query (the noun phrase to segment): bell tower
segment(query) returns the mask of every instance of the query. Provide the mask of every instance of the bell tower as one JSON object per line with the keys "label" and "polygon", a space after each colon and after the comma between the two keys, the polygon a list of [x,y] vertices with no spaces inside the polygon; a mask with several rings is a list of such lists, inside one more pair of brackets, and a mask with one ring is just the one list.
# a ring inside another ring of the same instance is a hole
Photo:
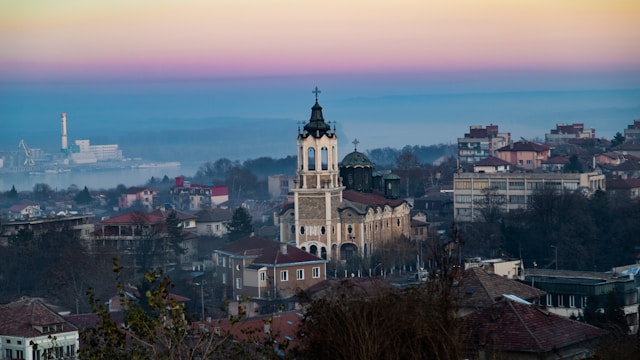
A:
{"label": "bell tower", "polygon": [[298,128],[297,147],[298,157],[294,192],[295,214],[295,239],[298,247],[318,256],[328,259],[332,257],[332,246],[337,246],[337,239],[340,239],[340,231],[338,209],[342,200],[342,184],[340,183],[338,161],[338,141],[335,128],[331,129],[330,123],[325,122],[321,107],[318,102],[318,95],[321,91],[316,87],[314,91],[316,101],[312,108],[310,120],[304,125],[303,129]]}

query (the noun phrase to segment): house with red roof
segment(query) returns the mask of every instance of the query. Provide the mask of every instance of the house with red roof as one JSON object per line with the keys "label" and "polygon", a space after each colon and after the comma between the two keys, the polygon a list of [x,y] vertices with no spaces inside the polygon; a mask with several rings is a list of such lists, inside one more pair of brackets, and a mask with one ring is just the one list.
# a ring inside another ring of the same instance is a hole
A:
{"label": "house with red roof", "polygon": [[606,185],[607,187],[607,191],[617,197],[624,198],[632,199],[636,199],[640,198],[640,179],[634,178],[624,178],[616,177],[614,178],[607,179]]}
{"label": "house with red roof", "polygon": [[8,211],[8,219],[17,219],[21,220],[33,218],[42,216],[42,212],[41,208],[39,204],[17,204],[10,207]]}
{"label": "house with red roof", "polygon": [[154,208],[155,199],[158,196],[156,191],[150,188],[144,187],[131,187],[119,196],[118,201],[118,205],[120,209],[127,209],[133,206],[139,205],[146,209],[148,212]]}
{"label": "house with red roof", "polygon": [[31,360],[55,358],[76,358],[79,347],[79,337],[78,328],[39,299],[23,298],[17,301],[8,304],[0,305],[0,359],[27,359]]}
{"label": "house with red roof", "polygon": [[228,187],[221,185],[210,185],[196,184],[186,180],[182,177],[175,177],[175,184],[170,190],[172,205],[176,210],[191,211],[197,211],[206,207],[214,207],[228,201],[229,197]]}
{"label": "house with red roof", "polygon": [[300,290],[304,290],[326,279],[326,261],[305,251],[290,245],[258,237],[245,237],[214,251],[213,260],[216,265],[216,280],[227,289],[228,297],[238,301],[249,298],[253,301],[269,301],[292,298]]}
{"label": "house with red roof", "polygon": [[588,358],[594,354],[594,349],[599,339],[605,336],[608,332],[594,326],[551,313],[544,308],[514,296],[507,297],[463,318],[465,337],[465,344],[469,358],[542,359],[581,359]]}
{"label": "house with red roof", "polygon": [[550,172],[560,172],[564,171],[564,168],[571,162],[568,158],[561,156],[555,156],[541,162],[541,166],[543,171]]}
{"label": "house with red roof", "polygon": [[540,168],[543,162],[549,159],[551,152],[550,147],[546,145],[543,145],[528,141],[518,141],[510,144],[497,150],[497,155],[499,158],[508,162],[512,165],[525,169],[533,169]]}
{"label": "house with red roof", "polygon": [[509,172],[511,164],[509,162],[493,156],[489,156],[489,157],[482,159],[478,161],[474,164],[474,172],[483,173],[498,173]]}

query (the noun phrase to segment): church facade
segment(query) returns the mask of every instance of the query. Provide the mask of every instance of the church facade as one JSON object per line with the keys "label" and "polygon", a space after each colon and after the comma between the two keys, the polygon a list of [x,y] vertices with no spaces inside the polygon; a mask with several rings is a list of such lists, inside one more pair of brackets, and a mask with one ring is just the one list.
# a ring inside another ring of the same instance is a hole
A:
{"label": "church facade", "polygon": [[410,237],[410,207],[406,201],[398,197],[399,181],[396,175],[379,176],[373,173],[373,165],[365,155],[355,150],[344,158],[342,162],[338,162],[338,139],[335,128],[324,120],[321,107],[318,102],[316,88],[316,101],[312,109],[310,120],[302,129],[298,129],[297,146],[298,157],[295,183],[293,190],[293,202],[284,205],[280,213],[280,241],[295,243],[298,248],[328,260],[347,260],[354,256],[368,257],[379,246],[385,242],[393,241],[403,236]]}

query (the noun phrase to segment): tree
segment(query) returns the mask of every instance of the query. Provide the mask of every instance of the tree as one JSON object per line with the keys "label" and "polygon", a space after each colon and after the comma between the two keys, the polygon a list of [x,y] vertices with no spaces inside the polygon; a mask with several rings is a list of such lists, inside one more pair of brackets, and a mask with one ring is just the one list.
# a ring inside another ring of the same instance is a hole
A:
{"label": "tree", "polygon": [[350,279],[341,280],[318,296],[301,294],[306,309],[300,331],[303,336],[300,340],[299,356],[308,359],[458,359],[463,357],[461,346],[462,342],[461,322],[456,316],[456,306],[450,292],[452,277],[446,275],[438,279],[432,279],[419,286],[399,289],[374,280],[366,284],[361,281],[356,282]]}
{"label": "tree", "polygon": [[87,187],[85,186],[83,190],[77,193],[75,197],[74,196],[74,201],[79,204],[87,204],[91,202],[92,198],[90,193]]}
{"label": "tree", "polygon": [[51,196],[53,193],[53,191],[49,185],[45,183],[38,183],[34,185],[33,190],[34,197],[39,200],[48,200]]}
{"label": "tree", "polygon": [[182,256],[186,251],[183,246],[184,237],[182,233],[182,226],[181,221],[177,215],[176,211],[171,211],[168,215],[165,221],[167,226],[167,236],[168,244],[170,249],[176,256],[179,260],[181,254]]}
{"label": "tree", "polygon": [[564,171],[568,173],[582,173],[583,171],[583,166],[579,158],[576,154],[572,154],[569,160],[569,163],[565,166]]}
{"label": "tree", "polygon": [[234,241],[247,236],[251,235],[254,231],[252,223],[252,217],[244,207],[240,207],[235,210],[233,214],[232,221],[227,225],[227,229],[229,232],[228,236],[230,241]]}
{"label": "tree", "polygon": [[12,185],[12,186],[11,190],[7,191],[5,194],[7,198],[11,199],[15,199],[18,197],[18,193],[16,189],[15,190],[15,185]]}
{"label": "tree", "polygon": [[[266,345],[273,345],[273,342],[255,337],[246,343],[232,340],[230,328],[214,331],[213,327],[203,323],[198,325],[192,323],[183,304],[176,301],[170,294],[173,284],[170,279],[159,271],[149,271],[145,273],[144,282],[146,291],[140,293],[140,299],[132,299],[125,295],[124,283],[120,280],[121,268],[116,257],[113,264],[113,268],[116,275],[116,287],[123,307],[125,326],[121,326],[114,321],[104,303],[97,298],[91,289],[87,292],[93,311],[98,317],[97,326],[80,331],[81,340],[84,345],[80,350],[80,358],[87,359],[214,359],[241,358],[275,358],[274,348]],[[228,323],[233,325],[238,323],[245,315],[229,316]],[[239,314],[245,314],[244,308],[239,304]]]}
{"label": "tree", "polygon": [[620,132],[617,132],[614,137],[611,141],[611,147],[615,147],[624,143],[626,139]]}

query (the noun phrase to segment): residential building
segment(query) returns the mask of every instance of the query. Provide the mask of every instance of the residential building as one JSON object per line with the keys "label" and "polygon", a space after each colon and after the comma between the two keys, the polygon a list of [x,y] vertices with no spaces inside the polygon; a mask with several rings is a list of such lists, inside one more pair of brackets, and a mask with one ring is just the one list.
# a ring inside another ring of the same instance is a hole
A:
{"label": "residential building", "polygon": [[84,214],[79,214],[71,212],[63,215],[34,217],[25,219],[3,219],[0,223],[0,246],[5,245],[10,237],[18,234],[20,230],[25,230],[32,231],[36,237],[51,231],[59,232],[64,230],[71,231],[78,239],[87,241],[91,239],[95,226],[89,221],[94,215],[90,213]]}
{"label": "residential building", "polygon": [[154,208],[155,200],[157,197],[157,192],[151,188],[141,187],[130,187],[125,193],[121,194],[118,200],[118,205],[120,209],[127,209],[133,206],[140,206],[146,210],[150,211]]}
{"label": "residential building", "polygon": [[197,211],[206,207],[214,207],[229,200],[228,188],[224,186],[193,184],[182,177],[176,177],[174,187],[170,188],[170,193],[172,201],[172,205],[175,209],[183,211]]}
{"label": "residential building", "polygon": [[640,119],[635,119],[637,120],[634,120],[633,124],[627,126],[627,127],[624,131],[625,142],[640,142]]}
{"label": "residential building", "polygon": [[8,220],[22,220],[34,218],[43,216],[43,213],[39,204],[17,204],[10,207],[8,211]]}
{"label": "residential building", "polygon": [[499,258],[491,259],[471,258],[469,259],[465,259],[464,266],[465,270],[472,268],[481,268],[490,274],[494,274],[509,279],[524,279],[524,266],[521,259],[505,259]]}
{"label": "residential building", "polygon": [[458,315],[463,316],[489,306],[506,297],[506,295],[516,296],[530,302],[537,302],[540,297],[546,294],[544,291],[535,288],[492,272],[488,269],[481,267],[470,267],[464,271],[459,281],[455,283],[452,289],[452,294],[459,305]]}
{"label": "residential building", "polygon": [[556,145],[567,143],[571,140],[576,139],[596,139],[595,129],[585,129],[584,124],[580,123],[569,124],[563,123],[559,123],[556,125],[556,129],[552,129],[549,133],[545,134],[545,144]]}
{"label": "residential building", "polygon": [[336,132],[324,119],[322,109],[316,98],[309,121],[298,133],[297,143],[298,159],[296,177],[293,191],[293,202],[283,205],[279,214],[280,242],[294,242],[298,248],[325,259],[345,261],[357,255],[367,258],[381,243],[411,236],[410,205],[403,199],[399,198],[399,188],[400,180],[397,175],[373,176],[373,163],[363,154],[355,150],[345,156],[342,162],[338,163],[338,140]]}
{"label": "residential building", "polygon": [[588,324],[549,313],[546,308],[533,304],[514,296],[506,296],[504,299],[479,310],[463,318],[463,328],[467,353],[466,358],[486,359],[583,359],[592,357],[598,340],[606,335],[606,331]]}
{"label": "residential building", "polygon": [[456,221],[473,221],[479,217],[482,204],[486,203],[484,198],[487,194],[487,188],[494,192],[488,196],[499,196],[501,201],[490,202],[500,206],[504,212],[525,208],[534,194],[541,190],[568,191],[581,191],[588,195],[592,194],[597,190],[606,190],[605,176],[596,172],[586,173],[535,173],[516,172],[512,173],[460,173],[454,174],[454,216]]}
{"label": "residential building", "polygon": [[458,159],[461,165],[468,164],[473,164],[478,161],[491,156],[496,156],[496,150],[507,145],[511,142],[511,137],[510,133],[499,133],[498,125],[488,125],[486,128],[478,125],[471,125],[469,133],[465,134],[463,138],[457,138],[458,148]]}
{"label": "residential building", "polygon": [[638,289],[635,282],[634,276],[611,273],[542,269],[527,269],[524,282],[525,283],[545,291],[547,295],[540,297],[540,304],[545,305],[550,312],[566,317],[579,315],[587,305],[588,301],[596,301],[596,308],[604,308],[612,293],[616,298],[616,302],[622,306],[631,332],[635,333],[638,329]]}
{"label": "residential building", "polygon": [[69,322],[39,299],[21,298],[20,300],[0,306],[0,359],[22,359],[29,360],[52,359],[78,359],[79,341],[79,335],[77,327]]}
{"label": "residential building", "polygon": [[528,141],[518,141],[501,148],[496,151],[498,157],[503,160],[508,162],[512,165],[527,170],[541,168],[542,162],[549,159],[551,152],[550,147],[546,145],[542,145]]}
{"label": "residential building", "polygon": [[272,198],[283,198],[287,196],[291,192],[294,187],[294,178],[292,177],[280,174],[281,175],[272,175],[268,177],[268,191]]}
{"label": "residential building", "polygon": [[474,163],[473,166],[474,172],[481,173],[500,173],[509,172],[511,167],[511,163],[502,159],[493,156],[489,156]]}
{"label": "residential building", "polygon": [[640,199],[640,179],[636,178],[624,178],[616,177],[608,179],[607,180],[606,184],[607,190],[614,198],[625,199]]}
{"label": "residential building", "polygon": [[88,246],[89,250],[94,250],[100,247],[106,247],[114,251],[132,256],[143,256],[150,263],[137,265],[142,266],[165,266],[177,262],[186,263],[196,260],[197,250],[196,234],[186,230],[182,229],[182,242],[181,246],[185,253],[177,256],[169,243],[166,221],[166,216],[136,211],[123,214],[100,221]]}
{"label": "residential building", "polygon": [[230,223],[233,217],[233,212],[229,209],[206,207],[195,213],[197,227],[196,231],[198,235],[207,236],[213,236],[222,237],[228,233],[227,225]]}
{"label": "residential building", "polygon": [[216,265],[216,278],[219,283],[227,287],[232,298],[239,301],[247,297],[253,300],[272,300],[287,299],[293,297],[298,290],[303,290],[316,284],[326,279],[326,261],[307,252],[290,245],[258,237],[247,237],[233,242],[219,249],[214,251],[213,260]]}
{"label": "residential building", "polygon": [[563,172],[565,168],[570,162],[568,158],[560,156],[555,156],[545,160],[541,161],[541,167],[543,171],[548,172]]}

